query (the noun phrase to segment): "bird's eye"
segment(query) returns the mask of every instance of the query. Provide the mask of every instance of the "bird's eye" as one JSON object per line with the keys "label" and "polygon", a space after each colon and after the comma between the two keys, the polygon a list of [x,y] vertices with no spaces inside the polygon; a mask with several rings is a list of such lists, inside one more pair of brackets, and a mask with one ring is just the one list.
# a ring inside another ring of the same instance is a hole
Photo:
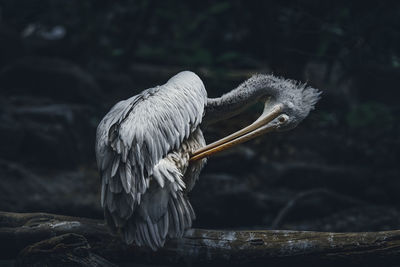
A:
{"label": "bird's eye", "polygon": [[281,115],[278,119],[278,121],[282,124],[287,122],[289,118],[286,114]]}

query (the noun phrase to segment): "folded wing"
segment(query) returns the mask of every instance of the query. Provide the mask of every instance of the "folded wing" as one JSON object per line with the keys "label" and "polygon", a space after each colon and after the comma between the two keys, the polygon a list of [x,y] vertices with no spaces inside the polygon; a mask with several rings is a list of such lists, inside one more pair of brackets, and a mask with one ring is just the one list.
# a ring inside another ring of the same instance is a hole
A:
{"label": "folded wing", "polygon": [[[140,216],[138,207],[142,202],[149,203],[162,203],[164,195],[168,193],[155,193],[159,188],[163,189],[166,185],[174,187],[172,181],[179,183],[183,173],[175,173],[170,165],[166,173],[160,173],[160,164],[167,154],[178,149],[182,144],[196,130],[202,119],[207,96],[203,83],[197,75],[191,72],[185,71],[174,76],[164,85],[148,89],[137,95],[116,104],[98,125],[96,140],[96,157],[102,180],[101,202],[110,225],[116,228],[128,229],[127,225],[128,221],[132,224],[131,216]],[[146,207],[146,212],[152,208],[151,212],[157,220],[164,219],[162,215],[173,203],[165,196],[168,203],[159,205],[159,207]],[[149,191],[150,185],[153,180],[157,180],[157,187]],[[146,244],[146,233],[140,235]],[[159,208],[159,213],[153,210]],[[165,231],[160,235],[165,237]],[[132,238],[125,239],[130,242]]]}

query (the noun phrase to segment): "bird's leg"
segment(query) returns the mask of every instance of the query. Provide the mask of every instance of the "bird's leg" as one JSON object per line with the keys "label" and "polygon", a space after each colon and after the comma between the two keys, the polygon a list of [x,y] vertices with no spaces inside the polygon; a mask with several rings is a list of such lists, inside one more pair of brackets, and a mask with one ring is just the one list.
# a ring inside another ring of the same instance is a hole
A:
{"label": "bird's leg", "polygon": [[[234,146],[252,139],[256,137],[266,133],[271,132],[278,128],[282,124],[287,122],[288,118],[286,114],[282,114],[283,106],[282,104],[277,104],[271,108],[265,108],[263,114],[254,122],[250,125],[230,135],[225,137],[202,148],[194,152],[191,156],[190,160],[192,161],[201,159],[222,151]],[[278,118],[277,122],[272,124],[270,123],[277,118]]]}

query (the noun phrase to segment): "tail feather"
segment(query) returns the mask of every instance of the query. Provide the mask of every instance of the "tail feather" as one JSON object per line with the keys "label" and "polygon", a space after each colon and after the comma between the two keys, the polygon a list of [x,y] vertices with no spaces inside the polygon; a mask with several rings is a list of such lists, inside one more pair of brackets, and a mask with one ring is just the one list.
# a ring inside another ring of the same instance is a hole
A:
{"label": "tail feather", "polygon": [[[200,171],[204,164],[204,161],[193,163],[185,167],[180,165],[179,162],[183,156],[177,152],[173,152],[161,160],[155,165],[151,173],[142,174],[142,167],[132,160],[127,158],[127,162],[115,160],[113,163],[119,171],[115,171],[111,177],[106,176],[103,182],[102,202],[104,206],[106,219],[110,227],[121,232],[121,236],[128,245],[134,243],[139,246],[147,246],[154,250],[164,245],[167,237],[172,238],[180,238],[184,235],[185,231],[191,227],[192,223],[196,216],[186,194],[192,189]],[[131,175],[130,172],[135,172],[135,179],[132,179],[131,184],[125,183],[126,177]],[[204,140],[197,141],[189,144],[196,146],[189,150],[192,150],[203,145]],[[126,164],[132,163],[131,169],[124,173],[119,168],[126,169]],[[203,139],[200,130],[197,134],[198,139]],[[146,190],[140,190],[141,186],[146,182]],[[132,188],[139,188],[134,195]],[[183,171],[186,177],[183,177]]]}
{"label": "tail feather", "polygon": [[[127,244],[131,244],[134,243],[139,246],[149,246],[151,249],[156,250],[164,245],[167,235],[171,238],[178,238],[182,237],[187,229],[190,228],[194,219],[194,213],[190,203],[186,197],[182,192],[176,192],[177,198],[174,198],[170,193],[168,201],[168,208],[164,215],[155,222],[149,215],[145,219],[141,216],[135,216],[135,214],[121,227],[122,237]],[[111,215],[112,219],[110,225],[114,225],[114,229],[117,224],[114,215],[106,212],[106,219]]]}

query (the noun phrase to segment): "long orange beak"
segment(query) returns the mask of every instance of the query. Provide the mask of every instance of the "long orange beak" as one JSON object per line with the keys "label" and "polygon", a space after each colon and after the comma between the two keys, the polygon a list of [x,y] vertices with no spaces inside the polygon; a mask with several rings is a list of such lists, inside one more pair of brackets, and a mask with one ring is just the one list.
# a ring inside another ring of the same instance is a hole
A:
{"label": "long orange beak", "polygon": [[[255,121],[250,125],[234,133],[193,152],[191,156],[190,161],[200,160],[202,158],[210,156],[234,146],[255,138],[266,133],[274,131],[281,124],[286,122],[288,118],[286,115],[282,114],[283,108],[283,104],[277,104],[271,110],[270,108],[267,112],[265,107],[263,114]],[[268,124],[272,121],[279,116],[278,124],[270,125]]]}

